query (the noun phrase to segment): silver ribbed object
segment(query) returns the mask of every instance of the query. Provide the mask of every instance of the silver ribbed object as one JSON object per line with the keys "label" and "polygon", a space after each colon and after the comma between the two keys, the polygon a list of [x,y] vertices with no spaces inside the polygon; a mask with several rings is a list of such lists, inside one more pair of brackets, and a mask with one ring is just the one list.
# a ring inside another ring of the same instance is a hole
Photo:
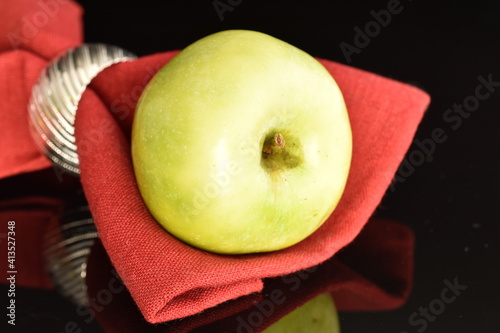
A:
{"label": "silver ribbed object", "polygon": [[91,214],[81,192],[70,201],[64,211],[60,220],[51,224],[45,234],[44,241],[44,251],[45,265],[50,275],[52,282],[61,295],[72,301],[76,306],[88,306],[87,288],[85,281],[87,270],[87,260],[93,246],[98,236]]}
{"label": "silver ribbed object", "polygon": [[74,125],[76,110],[82,94],[93,78],[105,68],[119,62],[135,59],[135,55],[118,47],[102,44],[83,44],[82,46],[72,49],[49,65],[41,74],[39,81],[32,89],[32,94],[29,104],[29,112],[31,120],[31,132],[36,142],[49,159],[55,164],[74,175],[79,175],[79,160],[77,154],[74,133]]}

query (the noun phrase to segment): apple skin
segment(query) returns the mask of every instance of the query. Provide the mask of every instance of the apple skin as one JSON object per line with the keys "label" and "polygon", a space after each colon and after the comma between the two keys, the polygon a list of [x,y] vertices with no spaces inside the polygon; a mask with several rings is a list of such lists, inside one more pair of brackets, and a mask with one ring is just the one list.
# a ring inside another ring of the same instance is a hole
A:
{"label": "apple skin", "polygon": [[308,333],[312,332],[317,333],[340,333],[340,325],[337,311],[333,300],[330,294],[326,293],[317,296],[295,310],[286,315],[263,331],[263,333]]}
{"label": "apple skin", "polygon": [[[350,123],[341,91],[328,71],[313,57],[289,44],[263,33],[245,30],[227,30],[204,37],[184,49],[162,68],[147,85],[137,105],[132,132],[132,159],[139,189],[145,203],[154,218],[171,234],[194,247],[222,254],[242,254],[280,250],[298,243],[318,229],[334,210],[344,190],[350,166],[352,146]],[[284,141],[284,147],[275,144],[276,134]]]}

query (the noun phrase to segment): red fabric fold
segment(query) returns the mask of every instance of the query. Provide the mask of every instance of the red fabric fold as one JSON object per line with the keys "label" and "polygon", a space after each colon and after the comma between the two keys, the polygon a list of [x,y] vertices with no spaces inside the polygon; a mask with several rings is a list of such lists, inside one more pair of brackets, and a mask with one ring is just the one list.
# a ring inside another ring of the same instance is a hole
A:
{"label": "red fabric fold", "polygon": [[91,88],[84,93],[77,113],[76,132],[82,183],[104,246],[112,262],[147,321],[153,323],[168,321],[192,315],[226,301],[263,290],[263,279],[292,273],[318,264],[330,258],[356,237],[379,203],[410,144],[416,129],[429,102],[429,96],[415,87],[360,70],[326,60],[320,60],[336,80],[345,97],[353,132],[353,160],[345,192],[336,210],[319,230],[302,242],[290,248],[272,253],[238,256],[226,256],[209,253],[193,248],[177,240],[162,229],[150,215],[142,200],[135,181],[130,154],[130,127],[136,102],[142,89],[153,73],[174,56],[177,52],[166,52],[115,65],[103,71],[93,82]]}
{"label": "red fabric fold", "polygon": [[31,137],[29,129],[29,117],[27,109],[32,87],[37,81],[42,70],[52,58],[60,54],[69,48],[82,44],[81,7],[77,4],[70,1],[41,0],[37,1],[30,0],[0,1],[0,98],[1,102],[0,107],[1,120],[0,125],[0,150],[2,154],[0,161],[0,179],[20,174],[39,170],[50,167],[51,163],[40,151]]}
{"label": "red fabric fold", "polygon": [[[47,224],[57,218],[63,202],[58,198],[66,190],[75,186],[76,182],[65,177],[57,177],[51,169],[51,163],[38,148],[30,135],[28,105],[32,87],[38,79],[41,71],[54,56],[82,43],[81,9],[79,5],[70,1],[40,0],[0,1],[0,101],[0,153],[0,198],[1,242],[7,244],[8,238],[8,221],[15,221],[16,259],[15,265],[18,272],[16,279],[16,286],[44,288],[51,288],[52,285],[45,269],[42,256],[42,240]],[[2,260],[2,283],[6,283],[7,262]],[[2,246],[3,258],[7,258],[6,247]]]}
{"label": "red fabric fold", "polygon": [[[393,253],[390,249],[369,246],[373,251],[339,251],[356,238],[379,203],[410,144],[418,124],[429,102],[429,96],[417,88],[367,72],[326,60],[319,59],[337,81],[344,95],[352,125],[354,142],[353,161],[345,193],[338,207],[321,229],[302,242],[288,249],[272,253],[240,256],[222,256],[194,249],[170,236],[152,218],[141,199],[134,177],[130,156],[130,132],[135,105],[144,87],[154,74],[178,52],[172,51],[144,57],[132,62],[118,64],[103,71],[92,83],[83,96],[77,115],[76,134],[82,174],[82,181],[106,254],[124,282],[131,297],[123,305],[131,304],[134,315],[145,323],[174,322],[175,327],[189,329],[223,318],[230,320],[262,296],[284,276],[318,265],[328,268],[333,261],[335,269],[318,269],[313,273],[320,289],[311,289],[298,298],[297,305],[320,290],[332,290],[330,283],[336,283],[334,296],[343,309],[387,309],[402,304],[412,273],[396,259],[385,266],[383,261],[367,269],[378,255]],[[41,71],[51,59],[68,49],[82,43],[81,7],[72,1],[40,0],[13,0],[0,2],[0,111],[1,115],[0,128],[0,179],[9,181],[22,174],[31,174],[44,179],[48,174],[35,172],[44,169],[50,173],[50,163],[37,148],[30,135],[27,107],[31,90]],[[20,182],[13,196],[13,186],[2,189],[0,212],[3,221],[16,220],[23,240],[17,249],[22,255],[23,274],[18,275],[18,285],[47,288],[51,286],[44,271],[40,250],[42,232],[49,220],[57,216],[60,202],[56,199],[28,195],[19,190]],[[52,181],[40,190],[51,197],[64,197],[64,189],[54,185]],[[412,241],[402,232],[399,239],[408,246]],[[342,256],[348,256],[349,266],[342,263]],[[97,265],[88,274],[100,274]]]}
{"label": "red fabric fold", "polygon": [[[392,309],[403,304],[409,293],[412,285],[414,237],[410,229],[392,221],[374,219],[369,222],[358,237],[338,254],[317,266],[281,277],[265,279],[262,292],[253,294],[232,300],[192,316],[155,325],[145,322],[127,289],[117,281],[112,264],[101,244],[96,244],[89,261],[88,286],[95,316],[106,332],[113,333],[143,332],[147,333],[218,332],[236,332],[239,327],[247,326],[254,332],[260,332],[283,316],[321,293],[331,292],[338,311],[367,310],[375,311]],[[99,303],[100,293],[104,294],[103,290],[109,290],[112,296],[105,306]],[[384,266],[384,270],[372,269],[378,263]],[[379,274],[385,275],[381,280]]]}
{"label": "red fabric fold", "polygon": [[49,0],[7,0],[0,3],[0,45],[0,52],[4,52],[18,49],[22,50],[26,50],[33,54],[46,60],[50,60],[69,48],[77,46],[81,44],[83,39],[83,31],[81,18],[83,14],[82,8],[75,2],[71,1]]}

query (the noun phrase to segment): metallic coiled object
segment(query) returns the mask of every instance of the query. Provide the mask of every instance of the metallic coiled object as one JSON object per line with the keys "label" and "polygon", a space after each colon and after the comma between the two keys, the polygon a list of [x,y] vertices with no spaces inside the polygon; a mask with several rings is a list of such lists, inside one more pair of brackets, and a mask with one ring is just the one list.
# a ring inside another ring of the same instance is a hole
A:
{"label": "metallic coiled object", "polygon": [[63,212],[60,220],[55,220],[49,224],[43,239],[45,264],[47,270],[56,289],[63,296],[69,299],[77,306],[88,306],[87,288],[85,281],[87,270],[87,261],[93,245],[98,237],[97,231],[87,204],[81,191],[77,195],[68,202]]}
{"label": "metallic coiled object", "polygon": [[87,86],[96,75],[104,69],[116,63],[135,59],[136,55],[117,47],[104,44],[84,44],[81,46],[70,50],[65,54],[51,63],[48,67],[44,69],[37,84],[33,87],[30,101],[28,106],[31,122],[31,131],[34,139],[40,148],[54,164],[75,175],[79,175],[79,161],[76,149],[74,133],[74,124],[76,111],[81,97]]}
{"label": "metallic coiled object", "polygon": [[[38,146],[53,163],[64,171],[76,176],[80,174],[74,126],[76,112],[82,95],[90,82],[99,72],[116,63],[136,59],[135,55],[118,47],[102,44],[84,44],[76,48],[69,50],[43,70],[37,83],[33,88],[28,107],[31,133]],[[59,292],[78,306],[89,306],[85,279],[87,271],[87,261],[98,234],[82,190],[69,199],[60,220],[51,223],[44,236],[44,252],[45,264],[54,285]]]}

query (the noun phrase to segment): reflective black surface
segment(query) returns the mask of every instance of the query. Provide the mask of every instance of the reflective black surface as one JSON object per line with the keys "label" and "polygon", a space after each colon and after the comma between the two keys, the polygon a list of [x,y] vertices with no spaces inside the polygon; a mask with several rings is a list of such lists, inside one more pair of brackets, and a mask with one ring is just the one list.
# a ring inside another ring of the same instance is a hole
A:
{"label": "reflective black surface", "polygon": [[[220,14],[215,8],[216,1],[116,1],[96,2],[80,0],[84,9],[85,41],[115,44],[141,55],[181,48],[210,33],[227,29],[240,28],[258,30],[282,39],[316,56],[336,61],[419,86],[431,95],[432,102],[416,134],[414,143],[408,152],[406,164],[399,170],[397,180],[388,191],[376,213],[380,217],[392,218],[412,228],[416,235],[415,285],[407,304],[395,311],[367,313],[340,313],[342,333],[387,332],[468,332],[487,333],[500,332],[498,312],[500,268],[498,264],[500,219],[499,198],[500,67],[500,3],[493,1],[366,1],[350,4],[325,1],[219,1],[232,4],[231,9]],[[50,292],[25,289],[18,293],[18,320],[24,319],[34,332],[64,332],[67,321],[74,320],[82,332],[99,332],[94,322],[86,323],[87,317],[78,315],[70,305]],[[425,155],[425,161],[416,160],[419,151]],[[441,138],[432,137],[437,128]],[[359,31],[372,36],[364,39]]]}

